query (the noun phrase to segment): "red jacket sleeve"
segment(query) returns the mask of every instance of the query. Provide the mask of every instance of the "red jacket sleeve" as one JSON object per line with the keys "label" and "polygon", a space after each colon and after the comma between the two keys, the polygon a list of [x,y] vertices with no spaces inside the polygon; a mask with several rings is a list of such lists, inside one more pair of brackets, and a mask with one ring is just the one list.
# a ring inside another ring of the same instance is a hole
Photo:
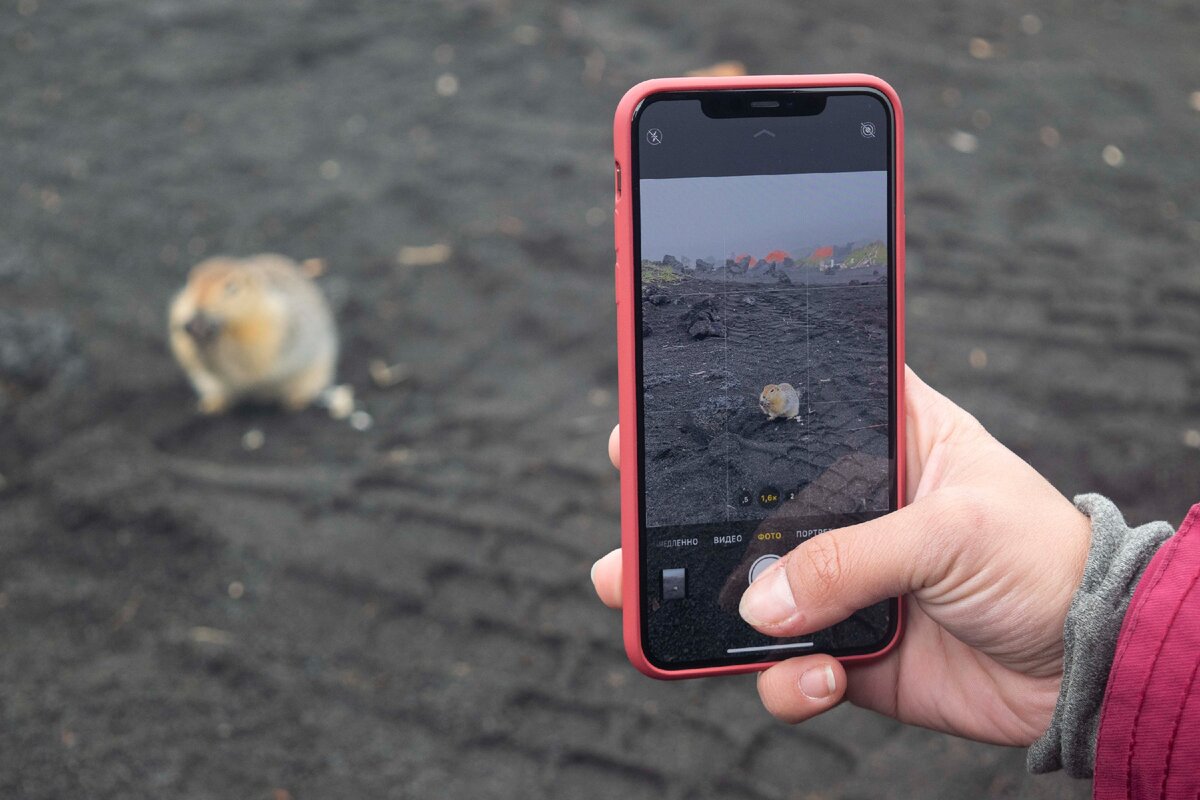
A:
{"label": "red jacket sleeve", "polygon": [[1178,532],[1161,547],[1149,564],[1133,596],[1122,626],[1102,708],[1095,763],[1094,790],[1095,800],[1196,800],[1200,795],[1200,581],[1200,504],[1193,507]]}

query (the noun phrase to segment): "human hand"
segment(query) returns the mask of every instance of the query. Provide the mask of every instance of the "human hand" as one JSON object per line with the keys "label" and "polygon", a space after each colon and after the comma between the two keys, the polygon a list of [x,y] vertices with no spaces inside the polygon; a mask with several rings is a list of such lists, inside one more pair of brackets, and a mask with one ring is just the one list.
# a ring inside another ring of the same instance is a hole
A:
{"label": "human hand", "polygon": [[[799,723],[846,700],[905,722],[990,743],[1028,746],[1048,728],[1062,680],[1063,626],[1071,598],[1080,583],[1090,540],[1090,520],[1026,463],[998,442],[973,417],[906,371],[907,507],[878,519],[819,535],[798,546],[746,590],[739,606],[743,618],[761,632],[780,637],[808,634],[837,623],[858,609],[891,596],[904,594],[906,631],[898,647],[876,661],[844,665],[828,655],[807,655],[782,662],[759,674],[758,689],[764,706],[779,719]],[[619,549],[596,562],[591,575],[600,599],[612,608],[620,607],[621,566]],[[609,442],[609,457],[619,466],[619,442],[615,428]]]}

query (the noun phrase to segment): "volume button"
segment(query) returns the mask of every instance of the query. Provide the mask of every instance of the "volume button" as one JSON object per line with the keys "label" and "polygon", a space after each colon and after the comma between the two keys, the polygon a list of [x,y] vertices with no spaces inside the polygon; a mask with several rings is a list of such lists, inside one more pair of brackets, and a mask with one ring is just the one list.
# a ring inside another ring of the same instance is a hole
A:
{"label": "volume button", "polygon": [[620,303],[620,280],[619,261],[614,263],[614,301],[619,307]]}

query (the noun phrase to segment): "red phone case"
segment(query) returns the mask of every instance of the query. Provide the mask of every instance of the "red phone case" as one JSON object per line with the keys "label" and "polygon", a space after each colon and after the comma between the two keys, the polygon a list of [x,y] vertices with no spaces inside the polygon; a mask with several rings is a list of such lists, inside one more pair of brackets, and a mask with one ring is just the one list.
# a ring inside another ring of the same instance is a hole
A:
{"label": "red phone case", "polygon": [[[649,663],[641,644],[641,608],[637,442],[636,330],[634,308],[639,296],[634,285],[632,193],[628,189],[632,178],[632,120],[638,106],[650,95],[666,92],[729,89],[766,89],[858,87],[875,89],[885,95],[892,107],[895,135],[893,172],[895,189],[894,250],[896,329],[895,333],[897,443],[896,458],[900,506],[905,501],[904,324],[903,116],[899,97],[890,85],[874,75],[844,74],[784,76],[750,76],[726,78],[672,78],[648,80],[631,88],[620,101],[614,119],[615,160],[620,176],[615,204],[616,290],[618,335],[620,450],[623,456],[620,470],[623,625],[626,654],[634,666],[646,675],[660,679],[679,679],[762,671],[778,661],[665,671]],[[845,663],[879,658],[891,650],[901,638],[903,602],[897,604],[897,623],[894,637],[876,652],[839,658]]]}

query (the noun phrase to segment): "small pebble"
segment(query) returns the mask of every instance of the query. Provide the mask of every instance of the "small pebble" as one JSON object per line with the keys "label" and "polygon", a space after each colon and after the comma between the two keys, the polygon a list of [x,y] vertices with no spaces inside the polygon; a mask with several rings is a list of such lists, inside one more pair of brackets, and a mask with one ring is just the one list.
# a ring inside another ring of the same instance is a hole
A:
{"label": "small pebble", "polygon": [[525,231],[525,223],[520,218],[513,216],[504,216],[499,219],[497,223],[497,230],[502,234],[508,236],[519,236]]}
{"label": "small pebble", "polygon": [[1111,144],[1105,146],[1102,152],[1102,157],[1104,161],[1108,166],[1116,168],[1122,166],[1125,160],[1123,152],[1116,146]]}
{"label": "small pebble", "polygon": [[455,95],[459,90],[459,81],[457,77],[450,73],[444,73],[438,77],[435,84],[435,88],[438,95],[444,97],[450,97]]}
{"label": "small pebble", "polygon": [[991,59],[994,55],[994,48],[992,44],[985,39],[978,37],[973,37],[969,43],[969,52],[972,57],[982,60]]}
{"label": "small pebble", "polygon": [[987,366],[988,358],[986,351],[980,348],[973,348],[970,352],[968,361],[971,367],[978,370],[983,369]]}
{"label": "small pebble", "polygon": [[327,180],[333,180],[339,177],[341,173],[341,168],[339,163],[335,160],[330,159],[325,161],[320,165],[319,170],[320,175]]}
{"label": "small pebble", "polygon": [[585,82],[594,85],[599,83],[603,78],[607,62],[606,57],[602,50],[598,49],[594,49],[585,54],[584,61],[583,78]]}
{"label": "small pebble", "polygon": [[349,424],[356,430],[361,431],[365,431],[371,428],[373,424],[373,419],[368,412],[360,410],[355,410],[349,417]]}
{"label": "small pebble", "polygon": [[948,138],[948,142],[951,147],[959,152],[968,154],[976,151],[978,147],[978,138],[974,135],[968,132],[959,130],[952,133]]}
{"label": "small pebble", "polygon": [[1021,30],[1028,35],[1035,35],[1041,32],[1043,25],[1039,17],[1032,13],[1028,13],[1021,16],[1020,21]]}
{"label": "small pebble", "polygon": [[1189,448],[1200,449],[1200,430],[1193,429],[1189,429],[1184,432],[1183,439],[1184,444]]}
{"label": "small pebble", "polygon": [[381,388],[386,388],[394,386],[407,380],[411,375],[411,369],[406,365],[401,363],[390,365],[377,358],[369,363],[369,372],[374,383]]}
{"label": "small pebble", "polygon": [[692,70],[686,73],[688,77],[731,77],[744,76],[748,73],[745,64],[740,61],[722,61],[703,68]]}
{"label": "small pebble", "polygon": [[245,432],[242,438],[242,445],[245,450],[250,451],[255,451],[261,449],[265,443],[265,435],[261,429],[253,428]]}
{"label": "small pebble", "polygon": [[395,448],[388,451],[386,457],[389,462],[395,464],[405,464],[412,463],[415,459],[415,453],[409,448]]}
{"label": "small pebble", "polygon": [[1190,105],[1193,110],[1200,112],[1200,90],[1194,91],[1190,94]]}
{"label": "small pebble", "polygon": [[537,27],[527,24],[522,24],[515,28],[512,35],[515,42],[522,45],[529,46],[536,44],[541,39],[541,32]]}
{"label": "small pebble", "polygon": [[245,590],[244,584],[239,581],[233,581],[228,585],[227,590],[228,596],[232,599],[236,600],[240,599],[244,596]]}
{"label": "small pebble", "polygon": [[198,626],[190,629],[188,633],[189,638],[194,642],[203,644],[226,645],[233,643],[233,636],[229,633],[225,631],[205,626]]}
{"label": "small pebble", "polygon": [[1048,147],[1056,147],[1061,141],[1061,136],[1055,127],[1045,126],[1039,130],[1039,137],[1042,143]]}
{"label": "small pebble", "polygon": [[445,243],[436,243],[431,245],[417,246],[405,246],[400,249],[396,260],[403,266],[429,266],[444,263],[449,260],[452,252],[450,245]]}

